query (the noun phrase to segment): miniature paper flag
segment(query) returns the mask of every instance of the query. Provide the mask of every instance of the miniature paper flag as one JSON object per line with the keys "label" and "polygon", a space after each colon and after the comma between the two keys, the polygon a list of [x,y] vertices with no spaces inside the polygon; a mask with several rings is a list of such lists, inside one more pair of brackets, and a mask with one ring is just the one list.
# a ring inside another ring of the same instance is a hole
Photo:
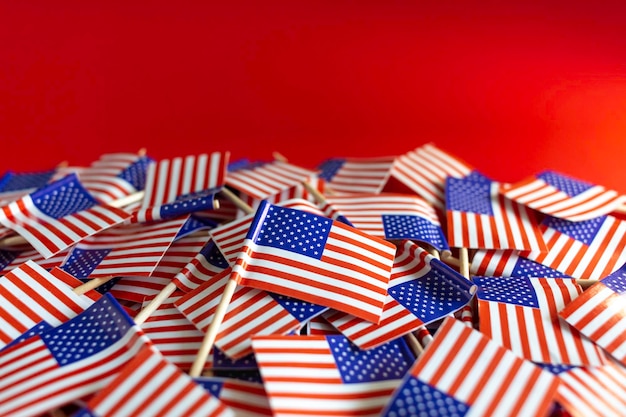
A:
{"label": "miniature paper flag", "polygon": [[472,172],[473,168],[457,157],[439,148],[432,143],[428,143],[396,158],[391,173],[391,177],[403,184],[434,206],[441,209],[445,208],[445,183],[447,177],[464,178]]}
{"label": "miniature paper flag", "polygon": [[446,204],[448,235],[448,244],[452,247],[479,249],[501,249],[534,250],[542,253],[547,250],[541,233],[532,211],[524,206],[509,200],[499,194],[499,184],[485,178],[479,179],[475,176],[462,179],[449,177],[446,181]]}
{"label": "miniature paper flag", "polygon": [[[287,334],[299,329],[311,318],[324,312],[328,308],[249,287],[237,286],[220,326],[214,345],[231,358],[236,359],[252,353],[251,338],[256,335]],[[230,268],[210,278],[203,284],[181,297],[176,303],[179,310],[203,332],[207,332],[210,324],[214,320],[215,311],[222,297],[223,290],[231,273]]]}
{"label": "miniature paper flag", "polygon": [[268,398],[262,383],[253,382],[240,380],[232,378],[216,377],[198,377],[193,380],[203,387],[233,411],[236,416],[259,417],[269,417],[273,415]]}
{"label": "miniature paper flag", "polygon": [[601,365],[607,361],[604,351],[559,317],[558,312],[583,292],[573,279],[559,278],[484,277],[474,277],[473,281],[478,287],[477,293],[479,322],[480,331],[498,343],[524,358],[538,363],[576,365]]}
{"label": "miniature paper flag", "polygon": [[589,183],[552,171],[545,171],[537,175],[511,185],[502,191],[504,196],[547,215],[572,221],[582,221],[609,214],[626,202],[626,196],[619,195],[616,191],[607,189],[602,186]]}
{"label": "miniature paper flag", "polygon": [[266,336],[253,338],[253,348],[274,415],[279,416],[309,416],[313,415],[352,416],[377,416],[389,400],[391,394],[399,385],[403,377],[416,359],[402,338],[379,347],[368,350],[360,350],[341,335],[334,336]]}
{"label": "miniature paper flag", "polygon": [[531,417],[546,415],[549,410],[559,383],[553,375],[530,362],[519,357],[458,320],[449,317],[445,319],[435,334],[434,338],[415,362],[381,414],[386,417],[407,415],[462,416],[525,416]]}
{"label": "miniature paper flag", "polygon": [[45,186],[52,178],[55,172],[55,169],[36,172],[26,172],[20,173],[8,171],[0,178],[0,205],[5,205],[35,191],[37,189]]}
{"label": "miniature paper flag", "polygon": [[576,278],[597,280],[607,276],[626,262],[626,222],[613,216],[607,215],[584,221],[574,222],[547,216],[540,225],[548,251],[544,253],[534,251],[522,254],[527,258]]}
{"label": "miniature paper flag", "polygon": [[574,300],[566,305],[559,313],[562,318],[584,335],[601,347],[626,367],[626,264],[621,268],[593,285]]}
{"label": "miniature paper flag", "polygon": [[248,286],[336,309],[376,323],[380,320],[395,254],[395,246],[337,221],[300,210],[282,207],[263,202],[257,211],[234,267],[231,278],[241,285]]}
{"label": "miniature paper flag", "polygon": [[396,157],[382,157],[380,158],[335,158],[324,161],[319,165],[320,177],[327,181],[329,186],[335,194],[348,194],[353,193],[376,194],[381,193],[391,174],[391,170]]}
{"label": "miniature paper flag", "polygon": [[40,253],[46,258],[50,257],[89,236],[121,223],[131,215],[118,208],[100,204],[86,191],[77,178],[75,174],[71,174],[8,205],[0,208],[0,223],[16,232],[24,238]]}
{"label": "miniature paper flag", "polygon": [[143,349],[147,348],[150,343],[139,327],[135,325],[114,298],[107,294],[103,296],[79,315],[56,327],[24,341],[0,352],[0,415],[36,416],[91,394],[106,386],[117,372]]}
{"label": "miniature paper flag", "polygon": [[253,198],[261,200],[279,193],[294,186],[302,188],[301,183],[308,181],[316,177],[318,173],[286,162],[278,161],[274,161],[262,164],[254,164],[249,167],[243,167],[227,173],[226,180],[226,185]]}
{"label": "miniature paper flag", "polygon": [[117,417],[138,415],[155,416],[159,415],[182,416],[236,416],[222,401],[198,384],[190,377],[152,348],[147,348],[139,352],[135,358],[127,363],[119,372],[112,381],[89,400],[85,407],[77,412],[74,417]]}
{"label": "miniature paper flag", "polygon": [[378,194],[357,194],[338,196],[327,196],[324,210],[328,217],[336,218],[341,214],[356,228],[373,236],[388,240],[396,240],[407,239],[421,241],[429,244],[439,251],[450,251],[449,247],[435,210],[431,205],[418,196],[390,193],[382,193]]}
{"label": "miniature paper flag", "polygon": [[412,242],[403,240],[397,251],[382,316],[379,324],[374,324],[345,313],[330,310],[322,316],[361,349],[370,349],[417,330],[421,327],[455,312],[470,302],[476,287],[461,275]]}
{"label": "miniature paper flag", "polygon": [[71,246],[46,259],[36,250],[31,248],[21,251],[6,251],[0,250],[0,274],[4,274],[21,265],[27,261],[32,261],[46,270],[50,270],[56,267],[60,267],[73,246]]}
{"label": "miniature paper flag", "polygon": [[190,292],[224,270],[229,267],[228,263],[212,240],[207,241],[204,235],[204,244],[194,257],[185,264],[173,278],[173,282],[175,283],[177,288],[185,292]]}
{"label": "miniature paper flag", "polygon": [[510,250],[476,250],[472,258],[470,269],[471,275],[484,276],[523,277],[567,278],[571,278],[570,276],[554,269],[520,256],[516,251]]}

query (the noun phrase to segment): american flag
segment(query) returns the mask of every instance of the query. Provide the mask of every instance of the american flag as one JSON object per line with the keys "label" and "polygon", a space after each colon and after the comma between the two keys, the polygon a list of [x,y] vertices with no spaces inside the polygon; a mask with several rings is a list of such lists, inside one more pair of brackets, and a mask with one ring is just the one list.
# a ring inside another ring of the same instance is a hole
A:
{"label": "american flag", "polygon": [[318,168],[321,171],[319,176],[327,181],[329,188],[336,194],[356,193],[377,194],[382,192],[391,174],[391,169],[395,161],[395,157],[383,157],[379,158],[334,158],[322,162]]}
{"label": "american flag", "polygon": [[626,202],[625,196],[619,194],[613,190],[609,190],[602,186],[593,184],[573,178],[563,174],[552,171],[546,171],[511,185],[502,191],[504,196],[547,215],[572,221],[583,221],[608,214]]}
{"label": "american flag", "polygon": [[626,262],[626,222],[611,215],[607,215],[584,221],[574,222],[547,216],[540,225],[548,250],[545,254],[535,251],[522,254],[527,258],[576,278],[597,280],[607,276]]}
{"label": "american flag", "polygon": [[621,268],[593,285],[585,291],[577,298],[565,306],[559,313],[564,320],[602,348],[626,366],[626,264]]}
{"label": "american flag", "polygon": [[75,245],[62,265],[61,268],[79,278],[101,278],[113,276],[149,276],[157,266],[187,220],[187,215],[175,219],[147,224],[122,224],[108,229],[85,239]]}
{"label": "american flag", "polygon": [[532,210],[520,204],[510,201],[499,194],[499,184],[484,178],[471,177],[463,179],[449,177],[446,182],[446,202],[448,242],[451,247],[461,247],[475,249],[506,249],[546,251],[546,247]]}
{"label": "american flag", "polygon": [[2,207],[0,211],[0,223],[16,232],[24,238],[40,253],[46,258],[50,257],[89,236],[121,223],[131,215],[123,210],[105,205],[98,204],[95,200],[83,187],[75,174],[71,174],[14,202]]}
{"label": "american flag", "polygon": [[[145,194],[140,209],[135,215],[138,220],[143,221],[159,220],[166,213],[162,213],[162,206],[167,205],[164,209],[178,212],[183,204],[197,204],[189,210],[204,210],[211,207],[207,205],[212,202],[213,196],[224,184],[229,156],[229,152],[214,152],[209,154],[190,155],[186,157],[179,157],[171,159],[164,159],[158,162],[151,163],[148,168],[145,187]],[[185,196],[188,196],[191,201],[185,203]],[[170,206],[169,203],[174,203],[178,200],[181,202]]]}
{"label": "american flag", "polygon": [[474,277],[473,281],[478,287],[477,293],[479,324],[480,331],[498,343],[522,357],[537,363],[575,365],[601,365],[607,360],[604,351],[559,317],[558,312],[580,295],[582,290],[573,279],[559,278],[484,277]]}
{"label": "american flag", "polygon": [[407,415],[466,416],[526,416],[530,417],[548,415],[559,382],[553,375],[530,362],[519,357],[463,323],[453,318],[446,318],[435,334],[434,338],[415,362],[381,414],[386,417]]}
{"label": "american flag", "polygon": [[273,415],[268,398],[262,383],[253,382],[240,380],[232,378],[218,377],[198,377],[193,380],[203,387],[233,411],[236,416],[249,417],[269,417]]}
{"label": "american flag", "polygon": [[231,278],[241,285],[248,286],[336,309],[376,323],[380,320],[393,264],[396,247],[392,244],[337,221],[300,210],[277,206],[264,201],[258,209],[233,269]]}
{"label": "american flag", "polygon": [[37,189],[45,186],[52,178],[56,170],[52,169],[52,170],[33,172],[6,172],[0,179],[0,205],[5,205],[35,191]]}
{"label": "american flag", "polygon": [[185,292],[192,291],[212,277],[229,267],[228,263],[212,240],[207,241],[207,237],[203,236],[204,244],[193,258],[186,263],[173,277],[173,281],[177,288]]}
{"label": "american flag", "polygon": [[155,206],[144,208],[140,207],[132,211],[132,217],[131,222],[138,223],[154,222],[199,212],[204,212],[213,210],[219,207],[219,203],[216,199],[216,195],[222,188],[213,188],[207,190],[178,197],[175,201]]}
{"label": "american flag", "polygon": [[271,336],[255,337],[252,342],[254,351],[274,415],[279,416],[323,416],[378,416],[389,400],[391,394],[399,386],[405,373],[409,370],[415,359],[402,337],[380,347],[367,350],[360,350],[341,334],[329,336]]}
{"label": "american flag", "polygon": [[453,313],[469,303],[475,289],[472,283],[411,241],[403,241],[399,247],[396,256],[380,323],[376,324],[357,318],[349,314],[333,311],[324,312],[323,317],[361,349],[370,349],[417,330],[421,327]]}
{"label": "american flag", "polygon": [[376,237],[388,240],[410,239],[425,242],[440,251],[449,250],[448,244],[434,207],[418,196],[393,193],[381,193],[379,194],[357,194],[326,197],[326,204],[323,209],[328,217],[336,218],[342,215],[356,228]]}
{"label": "american flag", "polygon": [[434,206],[441,209],[445,208],[445,183],[447,177],[464,178],[472,172],[473,168],[457,157],[439,148],[432,143],[428,143],[396,158],[391,171],[391,177],[403,184]]}
{"label": "american flag", "polygon": [[306,169],[287,162],[279,161],[273,161],[262,164],[254,164],[249,167],[245,167],[228,172],[226,178],[226,185],[244,194],[256,199],[262,200],[296,186],[302,188],[301,183],[312,180],[317,176],[317,172]]}
{"label": "american flag", "polygon": [[129,276],[125,277],[116,277],[114,283],[108,292],[114,296],[118,300],[122,300],[131,302],[140,303],[145,300],[149,300],[157,296],[171,280],[170,278],[162,278],[150,276]]}
{"label": "american flag", "polygon": [[73,415],[77,417],[106,417],[142,415],[151,416],[165,415],[176,416],[236,416],[225,404],[164,357],[152,347],[140,351],[135,358],[128,362],[119,372],[112,381],[89,400],[85,407]]}
{"label": "american flag", "polygon": [[53,273],[47,271],[32,261],[27,261],[20,266],[15,268],[0,278],[0,347],[4,346],[34,326],[44,321],[53,326],[57,326],[80,313],[95,301],[93,294],[79,295],[73,292],[73,288],[81,284],[78,280],[65,274]]}
{"label": "american flag", "polygon": [[[219,331],[215,340],[215,346],[228,356],[237,359],[252,353],[251,338],[256,335],[287,334],[300,329],[311,318],[324,312],[328,308],[249,287],[238,286],[235,290],[224,317],[219,327]],[[230,276],[230,268],[208,279],[205,283],[181,297],[176,304],[180,311],[203,332],[207,332],[210,324],[214,320],[215,311],[221,300],[224,288]]]}
{"label": "american flag", "polygon": [[0,250],[0,273],[3,274],[15,268],[20,266],[27,261],[31,261],[39,265],[45,269],[49,270],[55,267],[59,267],[63,262],[73,246],[71,246],[46,259],[36,250],[32,248],[19,251],[5,250],[7,251]]}
{"label": "american flag", "polygon": [[570,276],[551,268],[521,256],[518,252],[511,250],[483,250],[481,249],[474,252],[470,266],[471,275],[486,276],[525,277],[567,278],[571,278]]}
{"label": "american flag", "polygon": [[545,367],[557,376],[559,384],[555,400],[573,417],[593,417],[624,416],[626,408],[626,368],[610,362],[602,366],[588,366],[584,367],[562,366]]}
{"label": "american flag", "polygon": [[105,387],[118,372],[143,349],[148,348],[150,342],[111,295],[104,295],[79,315],[50,330],[28,339],[0,352],[0,415],[35,416],[91,394]]}

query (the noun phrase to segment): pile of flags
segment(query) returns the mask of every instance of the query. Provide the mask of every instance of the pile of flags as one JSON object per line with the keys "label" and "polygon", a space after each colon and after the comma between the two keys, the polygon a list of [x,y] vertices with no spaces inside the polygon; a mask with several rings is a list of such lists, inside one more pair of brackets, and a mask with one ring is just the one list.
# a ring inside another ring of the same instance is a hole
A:
{"label": "pile of flags", "polygon": [[549,170],[510,185],[490,178],[449,151],[428,142],[402,155],[371,158],[329,158],[312,169],[295,165],[282,157],[266,161],[230,160],[229,152],[212,152],[155,160],[146,151],[106,154],[86,167],[61,165],[38,172],[9,172],[0,178],[0,415],[41,416],[389,416],[626,416],[626,222],[622,216],[626,195]]}

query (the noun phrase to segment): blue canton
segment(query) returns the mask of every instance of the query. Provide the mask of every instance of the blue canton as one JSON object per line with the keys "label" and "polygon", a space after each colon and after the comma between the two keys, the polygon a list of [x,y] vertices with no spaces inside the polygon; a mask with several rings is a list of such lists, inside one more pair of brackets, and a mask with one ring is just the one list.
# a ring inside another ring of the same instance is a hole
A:
{"label": "blue canton", "polygon": [[194,382],[201,386],[204,390],[208,392],[213,396],[219,398],[225,381],[214,378],[205,378],[199,377],[201,378],[194,378]]}
{"label": "blue canton", "polygon": [[31,337],[41,334],[44,332],[54,328],[53,326],[46,322],[42,321],[31,328],[3,347],[0,351],[4,350]]}
{"label": "blue canton", "polygon": [[486,176],[478,171],[474,170],[464,177],[464,179],[469,180],[476,182],[481,182],[489,184],[493,181]]}
{"label": "blue canton", "polygon": [[7,192],[25,190],[34,188],[37,189],[45,186],[54,174],[54,170],[49,171],[28,173],[19,173],[7,172],[0,180],[0,192]]}
{"label": "blue canton", "polygon": [[248,235],[258,245],[268,246],[317,259],[321,259],[326,242],[333,222],[329,218],[305,212],[301,210],[286,208],[272,205],[266,201],[262,201],[257,211],[257,215],[250,228]]}
{"label": "blue canton", "polygon": [[328,342],[338,370],[344,383],[358,383],[379,381],[403,378],[414,362],[415,358],[402,337],[378,347],[366,350],[361,350],[353,344],[343,335],[331,335],[326,337]]}
{"label": "blue canton", "polygon": [[577,368],[577,366],[561,364],[534,363],[543,369],[547,370],[553,374],[558,375],[558,374],[570,371],[572,369]]}
{"label": "blue canton", "polygon": [[328,307],[323,306],[278,294],[273,293],[269,293],[270,296],[286,310],[297,320],[302,323],[309,321],[312,318],[328,310]]}
{"label": "blue canton", "polygon": [[564,175],[551,171],[546,171],[536,176],[540,179],[571,197],[573,197],[586,191],[594,186],[594,185],[568,177]]}
{"label": "blue canton", "polygon": [[177,217],[182,215],[205,210],[211,210],[215,209],[214,203],[215,201],[215,194],[220,190],[215,188],[210,189],[195,193],[191,193],[177,197],[175,201],[170,203],[164,204],[160,206],[160,215],[162,219]]}
{"label": "blue canton", "polygon": [[0,250],[0,271],[2,271],[16,258],[19,254],[19,252],[14,251],[10,251]]}
{"label": "blue canton", "polygon": [[566,235],[577,241],[581,242],[588,246],[590,245],[600,229],[606,218],[606,216],[602,216],[587,220],[574,222],[549,216],[547,216],[542,223],[547,226],[556,230],[561,233]]}
{"label": "blue canton", "polygon": [[322,162],[318,167],[321,172],[319,173],[319,177],[325,180],[330,182],[332,179],[342,167],[345,163],[345,159],[333,158]]}
{"label": "blue canton", "polygon": [[81,184],[75,174],[69,174],[63,178],[31,194],[31,198],[36,207],[47,216],[58,219],[77,212],[88,209],[97,204],[97,202]]}
{"label": "blue canton", "polygon": [[424,218],[416,215],[408,215],[382,214],[382,220],[386,239],[404,239],[425,241],[439,250],[449,249],[448,245],[441,228]]}
{"label": "blue canton", "polygon": [[493,216],[492,203],[491,199],[490,182],[464,179],[460,179],[448,177],[446,181],[446,208],[450,211],[457,211],[471,213],[483,214]]}
{"label": "blue canton", "polygon": [[395,392],[390,402],[381,415],[385,417],[407,417],[411,416],[438,417],[464,417],[469,410],[469,405],[458,400],[446,393],[418,379],[411,375],[408,375],[404,382]]}
{"label": "blue canton", "polygon": [[227,261],[224,257],[215,243],[211,240],[212,241],[207,242],[199,252],[210,264],[219,268],[226,269],[229,265]]}
{"label": "blue canton", "polygon": [[174,240],[175,241],[190,234],[200,230],[209,230],[216,227],[218,224],[212,221],[213,220],[197,218],[193,216],[189,216],[189,217],[178,232]]}
{"label": "blue canton", "polygon": [[148,167],[151,163],[155,163],[152,159],[144,156],[140,158],[122,171],[122,172],[117,175],[120,178],[131,184],[136,190],[145,190],[146,179]]}
{"label": "blue canton", "polygon": [[111,249],[87,249],[75,248],[70,251],[69,257],[65,261],[61,267],[65,271],[71,274],[77,278],[87,278],[97,267],[102,261],[111,251]]}
{"label": "blue canton", "polygon": [[519,257],[510,276],[519,277],[533,277],[556,278],[570,278],[570,276],[549,267],[522,257]]}
{"label": "blue canton", "polygon": [[254,354],[252,353],[243,357],[234,360],[226,355],[222,351],[215,347],[213,347],[213,369],[235,369],[239,370],[246,369],[254,369],[258,368],[258,364],[256,362]]}
{"label": "blue canton", "polygon": [[106,294],[80,314],[64,323],[39,335],[60,366],[68,365],[85,359],[109,348],[124,336],[134,324],[132,320],[124,311],[117,301],[110,294]]}
{"label": "blue canton", "polygon": [[473,277],[473,282],[478,286],[477,297],[483,300],[523,306],[528,307],[539,308],[539,302],[531,283],[530,278],[520,277]]}
{"label": "blue canton", "polygon": [[602,279],[601,282],[613,291],[619,294],[626,294],[626,265],[623,265],[622,267],[608,276]]}

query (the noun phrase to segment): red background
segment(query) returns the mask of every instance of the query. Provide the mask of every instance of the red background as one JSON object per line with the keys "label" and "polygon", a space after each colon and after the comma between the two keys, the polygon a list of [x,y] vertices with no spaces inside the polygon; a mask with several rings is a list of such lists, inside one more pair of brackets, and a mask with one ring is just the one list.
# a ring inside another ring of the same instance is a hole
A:
{"label": "red background", "polygon": [[385,156],[403,154],[429,141],[467,161],[493,179],[512,182],[549,168],[626,193],[625,151],[626,147],[626,32],[624,2],[525,2],[521,4],[485,1],[186,1],[0,1],[0,107],[1,169],[21,171],[49,168],[64,160],[73,165],[86,165],[103,153],[146,148],[149,156],[159,159],[218,150],[231,150],[231,158],[269,159],[275,150],[294,163],[311,168],[329,157]]}

